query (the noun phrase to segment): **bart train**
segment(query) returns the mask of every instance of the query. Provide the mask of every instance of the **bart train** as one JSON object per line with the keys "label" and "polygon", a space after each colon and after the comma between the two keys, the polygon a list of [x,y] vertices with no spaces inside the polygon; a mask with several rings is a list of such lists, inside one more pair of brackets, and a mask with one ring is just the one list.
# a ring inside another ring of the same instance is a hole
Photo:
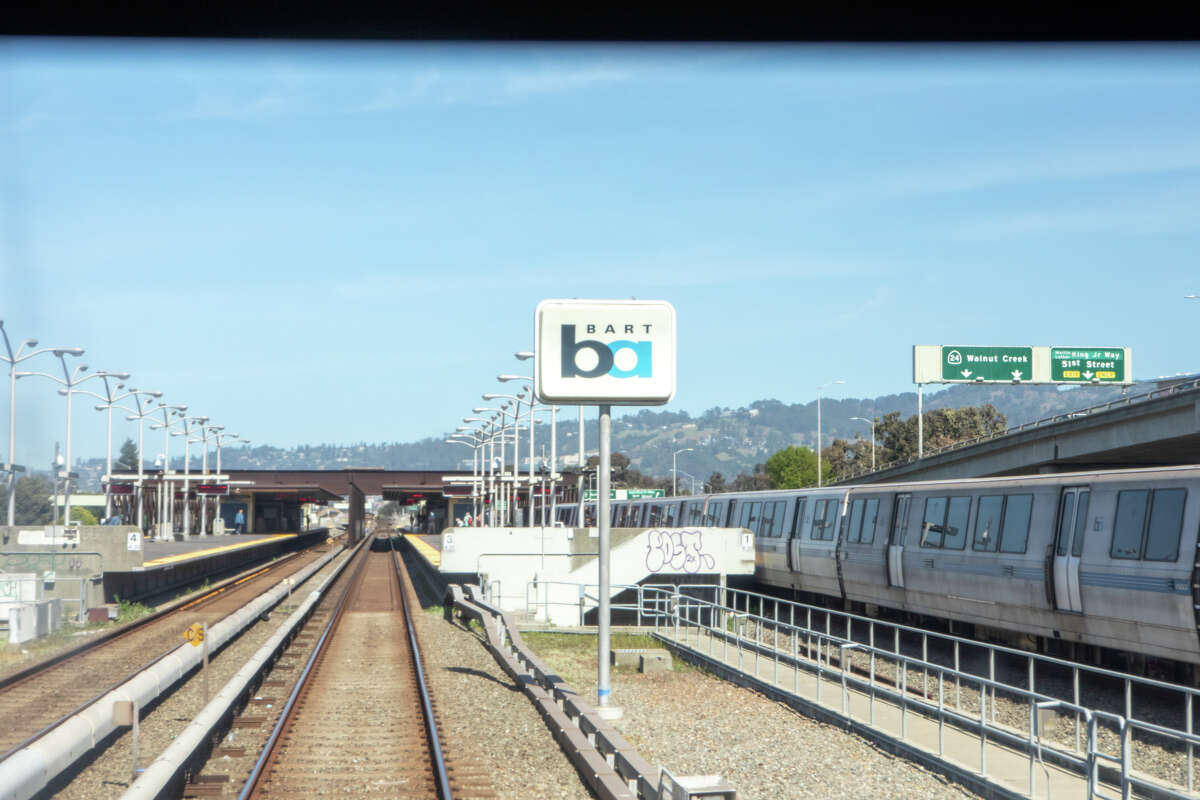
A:
{"label": "bart train", "polygon": [[[779,589],[822,595],[851,608],[878,608],[975,626],[976,634],[1035,637],[1037,646],[1096,660],[1107,652],[1200,665],[1200,466],[1139,469],[733,493],[611,502],[613,527],[739,527],[755,533],[757,582]],[[575,526],[579,506],[560,506],[557,521]],[[594,525],[594,503],[587,511]]]}

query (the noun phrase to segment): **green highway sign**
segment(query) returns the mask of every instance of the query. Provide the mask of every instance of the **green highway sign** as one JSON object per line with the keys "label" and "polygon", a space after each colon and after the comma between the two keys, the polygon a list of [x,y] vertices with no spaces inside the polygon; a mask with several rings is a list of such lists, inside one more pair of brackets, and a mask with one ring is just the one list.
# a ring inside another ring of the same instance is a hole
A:
{"label": "green highway sign", "polygon": [[652,498],[664,497],[664,491],[660,489],[627,489],[627,495],[629,499]]}
{"label": "green highway sign", "polygon": [[[664,491],[659,489],[610,489],[610,499],[619,500],[664,497]],[[585,489],[583,493],[583,498],[585,502],[597,500],[597,490]]]}
{"label": "green highway sign", "polygon": [[1024,347],[941,346],[941,381],[946,382],[998,382],[1031,381],[1033,377],[1033,347]]}
{"label": "green highway sign", "polygon": [[1071,383],[1129,383],[1129,361],[1126,348],[1050,347],[1050,378],[1052,382]]}

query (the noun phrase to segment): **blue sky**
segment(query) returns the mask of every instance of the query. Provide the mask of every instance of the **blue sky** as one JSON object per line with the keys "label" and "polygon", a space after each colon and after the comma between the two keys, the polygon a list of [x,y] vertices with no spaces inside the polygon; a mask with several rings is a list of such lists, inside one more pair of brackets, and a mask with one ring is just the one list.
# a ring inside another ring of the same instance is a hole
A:
{"label": "blue sky", "polygon": [[[91,369],[127,370],[138,388],[153,389],[260,444],[413,440],[450,431],[503,372],[522,372],[512,353],[532,347],[534,307],[547,297],[665,299],[678,309],[678,408],[694,413],[766,398],[808,403],[818,384],[844,378],[824,396],[864,397],[911,390],[913,344],[1129,346],[1138,379],[1199,370],[1200,302],[1182,299],[1200,288],[1200,46],[542,46],[0,40],[0,313],[11,338],[86,348]],[[26,379],[17,388],[17,462],[46,465],[64,434],[65,406],[48,381]],[[74,456],[103,455],[104,417],[78,401],[72,433]],[[51,370],[58,362],[43,356],[24,366]],[[137,434],[124,422],[113,438]]]}

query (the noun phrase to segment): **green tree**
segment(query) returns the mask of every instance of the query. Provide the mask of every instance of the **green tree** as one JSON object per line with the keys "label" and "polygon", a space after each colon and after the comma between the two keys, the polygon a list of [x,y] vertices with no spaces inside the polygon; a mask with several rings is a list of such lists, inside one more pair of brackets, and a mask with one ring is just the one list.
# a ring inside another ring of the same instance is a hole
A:
{"label": "green tree", "polygon": [[742,472],[735,478],[731,487],[732,491],[759,491],[772,488],[772,482],[764,464],[760,463],[755,465],[753,473],[748,475]]}
{"label": "green tree", "polygon": [[707,484],[711,493],[718,493],[726,491],[727,487],[725,479],[721,472],[714,472],[708,477]]}
{"label": "green tree", "polygon": [[[817,466],[816,455],[810,448],[801,446],[788,446],[776,452],[766,460],[764,469],[769,481],[769,488],[784,489],[800,488],[815,485],[817,481]],[[826,468],[824,463],[822,469]]]}
{"label": "green tree", "polygon": [[[823,471],[828,468],[828,472],[823,474],[823,478],[831,482],[843,479],[853,473],[863,469],[869,469],[871,464],[871,442],[857,434],[853,441],[837,438],[823,451]],[[876,452],[876,464],[880,463]]]}
{"label": "green tree", "polygon": [[121,472],[136,472],[138,468],[138,454],[137,447],[131,438],[127,438],[121,447],[119,456],[114,465],[114,470]]}
{"label": "green tree", "polygon": [[[18,524],[44,524],[52,521],[52,509],[51,496],[55,490],[51,478],[35,475],[17,478],[15,489],[15,504],[14,521]],[[7,496],[0,500],[5,516],[7,515]]]}
{"label": "green tree", "polygon": [[82,525],[89,526],[99,524],[94,514],[86,508],[73,506],[71,512],[71,517],[72,521],[78,522]]}
{"label": "green tree", "polygon": [[[924,413],[924,448],[928,450],[963,442],[976,437],[1002,432],[1007,426],[1006,417],[991,404],[953,409],[939,409]],[[899,412],[890,412],[879,419],[876,426],[876,433],[879,446],[877,461],[879,466],[898,462],[902,463],[914,459],[918,452],[918,430],[916,415],[902,420]]]}

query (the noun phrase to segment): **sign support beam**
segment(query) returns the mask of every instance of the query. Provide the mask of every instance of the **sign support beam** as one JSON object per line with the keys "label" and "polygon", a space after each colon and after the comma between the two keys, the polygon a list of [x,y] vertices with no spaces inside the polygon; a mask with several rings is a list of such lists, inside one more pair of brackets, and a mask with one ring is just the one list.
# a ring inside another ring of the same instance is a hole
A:
{"label": "sign support beam", "polygon": [[611,633],[610,628],[610,532],[611,431],[611,405],[600,405],[599,410],[599,459],[597,520],[599,543],[598,668],[598,704],[600,708],[609,707],[611,693],[610,672]]}

